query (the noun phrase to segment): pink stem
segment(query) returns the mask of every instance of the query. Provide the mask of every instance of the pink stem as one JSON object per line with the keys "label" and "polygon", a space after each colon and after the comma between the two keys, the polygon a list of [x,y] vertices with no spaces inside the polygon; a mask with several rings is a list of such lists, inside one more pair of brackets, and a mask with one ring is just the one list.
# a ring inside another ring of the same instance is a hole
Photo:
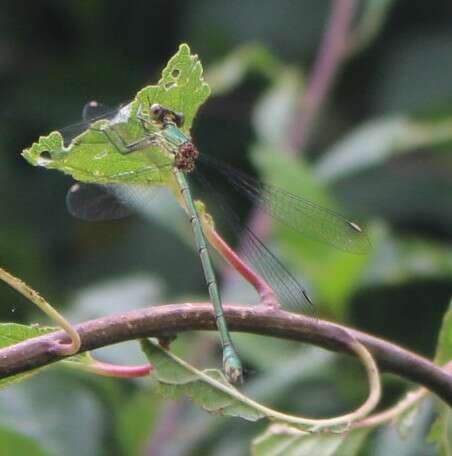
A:
{"label": "pink stem", "polygon": [[95,374],[103,376],[121,378],[135,378],[140,377],[147,376],[151,374],[154,368],[151,364],[142,365],[128,366],[117,365],[101,362],[97,360],[91,364],[87,366],[86,370]]}
{"label": "pink stem", "polygon": [[236,271],[249,283],[255,288],[261,299],[261,303],[271,307],[280,307],[272,289],[264,279],[250,268],[232,249],[223,239],[216,230],[206,223],[207,235],[211,243],[215,248]]}
{"label": "pink stem", "polygon": [[334,0],[332,3],[332,10],[319,54],[317,59],[304,96],[302,109],[298,117],[295,121],[292,139],[292,149],[294,155],[304,147],[308,140],[311,132],[313,123],[331,87],[338,69],[346,54],[347,46],[347,36],[350,23],[354,13],[356,0]]}

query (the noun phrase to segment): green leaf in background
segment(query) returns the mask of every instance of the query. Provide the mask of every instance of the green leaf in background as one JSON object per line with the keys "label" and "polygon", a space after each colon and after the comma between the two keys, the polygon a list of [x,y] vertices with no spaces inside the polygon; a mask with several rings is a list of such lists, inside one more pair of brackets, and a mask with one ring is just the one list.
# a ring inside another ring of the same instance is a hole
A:
{"label": "green leaf in background", "polygon": [[[452,456],[452,412],[450,407],[443,403],[438,401],[437,408],[437,417],[431,428],[427,441],[431,443],[436,443],[439,456]],[[444,317],[438,340],[435,360],[438,364],[443,365],[452,361],[452,301]]]}
{"label": "green leaf in background", "polygon": [[396,427],[399,434],[402,439],[407,439],[415,426],[423,405],[422,401],[418,401],[411,407],[406,410],[401,414],[398,415],[392,424]]}
{"label": "green leaf in background", "polygon": [[427,437],[427,442],[436,444],[437,456],[452,456],[452,411],[445,405],[441,405],[442,410],[439,411],[439,415],[431,427],[429,435]]}
{"label": "green leaf in background", "polygon": [[99,129],[104,128],[111,129],[128,144],[144,136],[142,126],[136,117],[139,108],[156,102],[175,111],[184,113],[185,119],[183,130],[189,132],[196,112],[209,96],[210,90],[202,77],[203,68],[196,55],[191,55],[188,45],[182,44],[163,71],[158,85],[146,87],[138,92],[134,100],[121,108],[114,118],[97,120],[92,125],[96,130],[89,128],[71,140],[67,147],[60,132],[53,132],[28,148],[22,154],[29,163],[35,166],[42,166],[49,169],[57,169],[72,176],[77,180],[83,182],[108,183],[125,183],[147,185],[171,185],[172,175],[170,167],[170,158],[158,147],[149,147],[131,154],[121,154]]}
{"label": "green leaf in background", "polygon": [[0,427],[1,454],[5,456],[21,455],[34,456],[57,456],[57,453],[44,451],[39,444],[37,439],[32,438],[16,432],[13,430]]}
{"label": "green leaf in background", "polygon": [[292,139],[288,133],[292,131],[294,119],[301,102],[304,91],[302,74],[296,69],[289,67],[283,67],[278,74],[278,77],[270,87],[259,99],[255,106],[253,113],[253,125],[260,142],[274,149],[275,154],[281,155],[289,149]]}
{"label": "green leaf in background", "polygon": [[[4,348],[18,343],[31,338],[47,334],[58,330],[58,328],[30,326],[12,323],[0,323],[0,348]],[[0,379],[0,389],[22,381],[31,377],[43,368],[39,368],[9,377],[8,378]]]}
{"label": "green leaf in background", "polygon": [[357,24],[351,32],[351,35],[348,40],[348,48],[347,50],[349,54],[355,54],[362,51],[365,48],[378,36],[386,21],[392,8],[395,4],[397,0],[367,0],[362,4],[363,11],[359,19]]}
{"label": "green leaf in background", "polygon": [[58,330],[58,328],[50,327],[43,327],[35,325],[31,326],[13,323],[0,323],[0,348],[4,348],[34,337],[36,337],[50,333]]}
{"label": "green leaf in background", "polygon": [[366,268],[363,281],[366,285],[377,286],[398,284],[417,279],[424,279],[449,278],[452,273],[452,248],[446,244],[413,237],[407,238],[396,237],[384,224],[378,224],[373,231],[373,239],[377,239],[378,251],[373,255],[371,263]]}
{"label": "green leaf in background", "polygon": [[[46,327],[35,325],[25,325],[13,323],[0,323],[0,349],[22,342],[26,340],[54,332],[60,331],[60,328],[54,327]],[[80,354],[73,356],[52,364],[6,378],[0,380],[0,389],[1,389],[29,378],[44,369],[56,365],[63,366],[86,371],[90,371],[90,365],[96,362],[88,351]]]}
{"label": "green leaf in background", "polygon": [[213,94],[217,96],[226,94],[236,88],[245,78],[248,73],[253,72],[264,75],[270,79],[276,78],[280,71],[281,64],[275,56],[270,52],[268,48],[260,44],[257,43],[253,44],[246,44],[237,48],[217,63],[210,65],[205,76]]}
{"label": "green leaf in background", "polygon": [[420,122],[409,117],[400,115],[369,121],[353,130],[327,150],[315,166],[315,175],[324,182],[334,181],[369,167],[374,167],[388,160],[415,148],[432,146],[452,140],[452,120],[448,118],[433,122]]}
{"label": "green leaf in background", "polygon": [[[106,427],[107,410],[103,407],[102,400],[91,391],[87,385],[80,382],[72,374],[54,370],[45,370],[31,381],[15,385],[0,392],[0,428],[20,434],[39,443],[39,447],[53,455],[75,456],[86,455],[100,455],[107,439],[105,431]],[[0,454],[5,454],[0,444]],[[11,453],[15,456],[26,453]]]}
{"label": "green leaf in background", "polygon": [[369,432],[368,429],[356,430],[343,434],[313,434],[307,433],[286,425],[276,424],[270,426],[262,435],[254,439],[252,446],[252,456],[313,456],[352,456],[357,454]]}
{"label": "green leaf in background", "polygon": [[443,365],[451,361],[452,361],[452,302],[451,302],[448,309],[443,318],[442,326],[439,334],[438,339],[437,348],[435,358],[435,362],[440,365]]}
{"label": "green leaf in background", "polygon": [[[408,436],[401,433],[400,422],[390,423],[384,426],[380,426],[375,434],[375,438],[370,442],[370,448],[369,453],[373,456],[385,456],[389,455],[406,456],[422,455],[423,456],[436,456],[437,454],[434,450],[434,446],[425,442],[425,437],[428,430],[431,425],[432,415],[431,405],[429,400],[425,400],[418,404],[418,411],[415,418],[403,432],[408,432]],[[400,419],[404,420],[403,415]]]}
{"label": "green leaf in background", "polygon": [[[198,405],[210,413],[216,415],[237,416],[247,420],[254,421],[261,419],[265,416],[262,412],[256,410],[235,397],[236,390],[226,380],[224,376],[220,371],[211,369],[200,372],[190,366],[170,352],[166,351],[157,344],[151,341],[142,341],[142,348],[155,369],[153,376],[157,381],[155,388],[157,393],[169,399],[176,399],[182,396],[188,396]],[[222,385],[222,389],[218,389],[214,384]],[[213,382],[206,381],[206,377],[210,378]]]}
{"label": "green leaf in background", "polygon": [[164,408],[163,400],[155,395],[147,388],[142,388],[131,397],[129,396],[116,415],[116,426],[118,438],[124,453],[130,456],[142,456],[145,452],[145,447],[149,440],[150,435],[153,429],[159,424]]}

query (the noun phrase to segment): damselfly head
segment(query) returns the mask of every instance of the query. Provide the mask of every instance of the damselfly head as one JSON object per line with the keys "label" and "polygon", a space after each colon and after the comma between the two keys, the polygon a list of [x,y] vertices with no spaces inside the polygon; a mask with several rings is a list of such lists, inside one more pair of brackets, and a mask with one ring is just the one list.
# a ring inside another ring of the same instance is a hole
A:
{"label": "damselfly head", "polygon": [[164,113],[164,111],[161,105],[157,103],[155,103],[151,105],[149,110],[151,118],[154,120],[159,121],[161,121]]}
{"label": "damselfly head", "polygon": [[149,110],[151,119],[158,122],[162,122],[164,124],[171,122],[175,124],[179,128],[183,126],[185,118],[183,113],[176,112],[164,107],[157,103],[155,103],[150,106]]}

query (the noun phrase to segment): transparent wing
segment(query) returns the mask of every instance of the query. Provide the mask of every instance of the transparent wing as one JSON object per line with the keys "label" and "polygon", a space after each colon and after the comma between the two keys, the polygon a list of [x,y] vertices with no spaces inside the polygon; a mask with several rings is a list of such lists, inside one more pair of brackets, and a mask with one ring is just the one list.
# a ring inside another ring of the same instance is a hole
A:
{"label": "transparent wing", "polygon": [[129,216],[132,211],[119,200],[112,191],[109,190],[107,186],[92,184],[75,183],[69,190],[66,196],[66,204],[70,214],[79,219],[93,222],[120,219]]}
{"label": "transparent wing", "polygon": [[366,234],[357,224],[347,219],[338,213],[320,206],[308,200],[271,185],[263,183],[233,168],[226,164],[201,154],[200,159],[210,168],[221,174],[233,188],[254,204],[258,204],[270,215],[279,222],[283,223],[307,237],[318,240],[339,249],[350,253],[361,254],[366,253],[370,247],[370,243]]}
{"label": "transparent wing", "polygon": [[317,316],[316,308],[310,298],[306,289],[271,251],[254,232],[241,222],[233,216],[232,220],[235,218],[236,232],[241,232],[245,234],[243,238],[242,248],[245,258],[270,285],[282,305],[294,311],[300,311],[308,315]]}
{"label": "transparent wing", "polygon": [[94,101],[89,101],[84,107],[82,113],[82,121],[68,126],[59,130],[63,137],[65,145],[68,146],[72,140],[90,128],[94,122],[104,119],[109,120],[114,119],[118,114],[121,108],[121,107],[113,109],[107,108],[106,106]]}
{"label": "transparent wing", "polygon": [[[144,128],[142,123],[137,117],[131,115],[131,103],[122,104],[120,107],[110,110],[105,106],[95,101],[92,101],[86,104],[82,112],[83,121],[69,126],[59,130],[63,137],[65,146],[69,146],[75,139],[79,144],[103,144],[108,143],[122,153],[127,152],[127,145],[134,144],[145,138],[148,132]],[[143,148],[149,147],[149,142],[143,142]],[[79,136],[90,131],[94,134]]]}
{"label": "transparent wing", "polygon": [[71,215],[82,220],[93,222],[121,219],[130,216],[133,212],[139,208],[145,210],[155,195],[155,188],[149,187],[126,185],[107,185],[76,183],[69,190],[66,197],[67,208]]}
{"label": "transparent wing", "polygon": [[114,117],[118,112],[123,104],[118,108],[112,109],[101,103],[97,101],[93,100],[86,103],[82,111],[82,117],[83,121],[89,123],[103,118],[110,119]]}
{"label": "transparent wing", "polygon": [[200,173],[195,171],[194,176],[204,190],[208,192],[210,198],[219,213],[221,220],[225,221],[234,233],[237,240],[240,236],[243,239],[241,252],[243,259],[259,274],[266,280],[278,298],[281,304],[295,311],[301,311],[306,314],[316,316],[316,312],[315,307],[309,297],[306,290],[294,276],[288,270],[278,258],[270,251],[256,234],[240,220],[240,218],[231,207],[212,186],[205,176]]}

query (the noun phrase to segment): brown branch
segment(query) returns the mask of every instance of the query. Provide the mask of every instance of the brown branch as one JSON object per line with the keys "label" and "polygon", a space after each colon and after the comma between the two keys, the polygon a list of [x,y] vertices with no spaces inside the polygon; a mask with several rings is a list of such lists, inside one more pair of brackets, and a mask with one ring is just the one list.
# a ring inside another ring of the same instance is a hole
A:
{"label": "brown branch", "polygon": [[[313,319],[284,311],[263,306],[225,305],[225,314],[231,330],[306,342],[334,351],[350,353],[344,335],[344,329],[366,346],[375,358],[382,370],[396,374],[406,379],[425,386],[450,405],[452,405],[452,375],[426,359],[391,343],[370,335],[323,320]],[[210,303],[187,303],[160,306],[137,310],[118,315],[105,317],[83,323],[76,327],[81,336],[82,346],[81,351],[93,350],[105,346],[129,340],[195,330],[216,330],[213,308]],[[34,338],[0,350],[0,378],[4,378],[52,363],[62,359],[51,350],[56,341],[67,342],[68,338],[62,331],[52,334]]]}

